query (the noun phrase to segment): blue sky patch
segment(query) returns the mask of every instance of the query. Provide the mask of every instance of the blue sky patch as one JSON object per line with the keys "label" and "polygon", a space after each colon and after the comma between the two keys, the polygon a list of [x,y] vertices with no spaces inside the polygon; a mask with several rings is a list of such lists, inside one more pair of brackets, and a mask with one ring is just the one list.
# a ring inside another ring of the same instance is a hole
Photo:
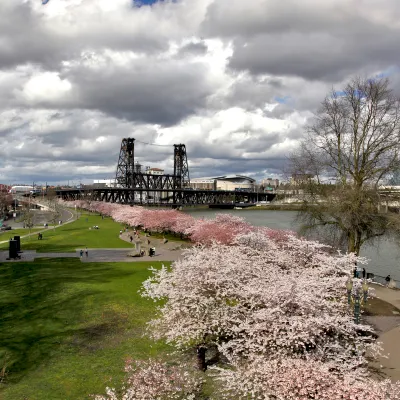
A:
{"label": "blue sky patch", "polygon": [[133,5],[137,7],[146,6],[150,6],[156,3],[164,1],[162,0],[133,0]]}
{"label": "blue sky patch", "polygon": [[281,104],[288,104],[291,99],[291,98],[292,97],[288,96],[279,97],[278,96],[274,98],[275,101]]}

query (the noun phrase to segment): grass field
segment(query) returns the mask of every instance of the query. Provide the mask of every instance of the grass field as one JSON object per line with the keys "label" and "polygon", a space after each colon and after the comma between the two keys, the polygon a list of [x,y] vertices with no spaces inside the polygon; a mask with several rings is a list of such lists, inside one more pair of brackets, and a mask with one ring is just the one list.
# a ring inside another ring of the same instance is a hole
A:
{"label": "grass field", "polygon": [[[42,228],[43,240],[37,240],[36,235],[26,238],[21,238],[21,244],[22,250],[36,250],[39,252],[75,252],[75,249],[84,247],[93,248],[132,248],[131,244],[124,241],[119,238],[119,232],[121,228],[121,224],[115,222],[110,218],[103,218],[100,216],[92,214],[82,214],[79,219],[71,223],[58,227],[54,229],[50,227],[44,231]],[[8,249],[8,243],[0,244],[0,249]],[[18,230],[9,231],[11,236],[16,235]],[[92,229],[88,229],[96,225],[99,226],[99,230]],[[1,240],[9,240],[7,239],[0,239]]]}
{"label": "grass field", "polygon": [[[0,234],[0,242],[3,241],[7,241],[14,237],[15,236],[22,236],[26,235],[30,233],[28,228],[24,229],[15,229],[6,231],[2,231]],[[42,229],[40,228],[34,228],[30,230],[32,231],[30,232],[34,233]]]}
{"label": "grass field", "polygon": [[6,263],[0,264],[0,351],[0,369],[6,368],[5,383],[0,384],[0,400],[70,400],[87,399],[89,394],[103,393],[106,386],[118,386],[123,374],[124,361],[127,357],[144,358],[164,353],[169,349],[165,344],[153,342],[144,335],[146,323],[154,314],[154,303],[140,297],[138,291],[142,283],[149,275],[148,266],[160,267],[160,262],[144,263],[82,263],[76,259],[44,259],[31,263]]}

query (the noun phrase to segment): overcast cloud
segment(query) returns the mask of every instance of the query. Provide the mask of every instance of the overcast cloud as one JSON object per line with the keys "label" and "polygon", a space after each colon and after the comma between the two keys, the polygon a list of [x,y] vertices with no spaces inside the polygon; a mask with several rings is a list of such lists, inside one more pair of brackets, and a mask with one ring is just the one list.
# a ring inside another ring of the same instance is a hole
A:
{"label": "overcast cloud", "polygon": [[281,174],[287,156],[296,146],[306,124],[332,87],[340,88],[353,76],[371,77],[381,74],[390,78],[396,92],[400,94],[400,3],[396,0],[251,0],[167,0],[148,5],[130,0],[50,0],[46,6],[39,0],[0,1],[0,183],[85,182],[114,177],[122,137],[133,137],[141,141],[167,146],[151,146],[138,143],[135,156],[143,164],[172,170],[173,143],[186,143],[191,177],[231,174],[244,174],[260,179]]}

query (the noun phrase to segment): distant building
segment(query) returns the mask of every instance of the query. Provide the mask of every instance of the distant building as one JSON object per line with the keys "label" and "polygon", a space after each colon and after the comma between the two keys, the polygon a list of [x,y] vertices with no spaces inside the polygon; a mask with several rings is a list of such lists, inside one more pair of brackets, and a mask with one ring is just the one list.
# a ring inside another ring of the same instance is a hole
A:
{"label": "distant building", "polygon": [[151,168],[147,167],[145,172],[148,174],[155,175],[164,175],[164,170],[159,168]]}
{"label": "distant building", "polygon": [[190,187],[194,189],[205,190],[220,190],[233,191],[237,189],[247,190],[254,191],[256,183],[255,179],[246,176],[240,175],[225,175],[227,176],[210,177],[191,179]]}
{"label": "distant building", "polygon": [[276,188],[279,186],[279,179],[268,178],[261,180],[261,186],[267,187],[271,187]]}
{"label": "distant building", "polygon": [[102,179],[98,180],[94,180],[93,183],[93,188],[112,188],[117,187],[117,184],[115,179]]}
{"label": "distant building", "polygon": [[212,179],[202,178],[195,179],[191,179],[190,183],[190,187],[194,189],[203,190],[216,190],[216,180]]}
{"label": "distant building", "polygon": [[0,192],[9,192],[11,188],[11,186],[4,184],[0,184]]}
{"label": "distant building", "polygon": [[291,185],[297,186],[302,185],[308,184],[313,180],[314,176],[313,174],[293,174],[290,181]]}
{"label": "distant building", "polygon": [[23,185],[15,185],[17,186],[12,186],[9,191],[9,193],[15,194],[19,193],[21,194],[25,193],[25,194],[30,192],[30,191],[34,189],[33,186]]}

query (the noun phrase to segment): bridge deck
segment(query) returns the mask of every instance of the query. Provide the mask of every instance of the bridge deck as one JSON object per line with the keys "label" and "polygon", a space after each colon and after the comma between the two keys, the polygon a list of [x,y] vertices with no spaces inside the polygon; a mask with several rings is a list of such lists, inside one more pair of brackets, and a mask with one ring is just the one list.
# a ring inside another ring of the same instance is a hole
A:
{"label": "bridge deck", "polygon": [[97,188],[93,189],[69,189],[57,191],[57,195],[64,200],[82,200],[101,201],[133,205],[162,206],[174,208],[184,206],[206,205],[219,206],[233,206],[244,207],[248,204],[253,204],[259,201],[271,201],[276,195],[272,193],[265,193],[238,191],[204,190],[172,189],[112,188]]}

